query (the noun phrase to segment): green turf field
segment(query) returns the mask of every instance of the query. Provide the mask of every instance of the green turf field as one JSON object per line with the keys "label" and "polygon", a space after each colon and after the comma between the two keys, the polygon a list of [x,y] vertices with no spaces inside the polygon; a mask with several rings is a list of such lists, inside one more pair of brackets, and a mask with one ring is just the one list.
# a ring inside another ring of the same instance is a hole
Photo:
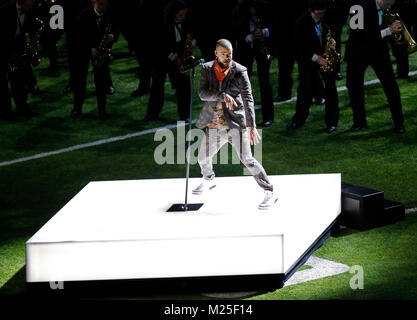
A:
{"label": "green turf field", "polygon": [[[406,204],[406,208],[417,208],[417,172],[416,168],[417,150],[417,75],[407,80],[399,80],[405,118],[406,135],[393,134],[393,124],[383,91],[379,83],[366,87],[366,104],[369,129],[354,133],[348,132],[353,120],[346,90],[340,92],[340,123],[335,134],[324,134],[324,107],[313,105],[306,125],[293,133],[286,130],[294,112],[295,102],[282,104],[276,107],[275,124],[263,130],[263,164],[269,175],[292,174],[341,173],[343,181],[385,191],[385,198]],[[125,140],[0,167],[0,296],[24,295],[25,242],[32,235],[90,181],[184,177],[185,165],[156,165],[152,154],[159,142],[155,142],[153,133]],[[177,118],[175,96],[167,78],[166,89],[166,102],[161,115],[165,121],[150,123],[142,122],[146,111],[148,96],[132,99],[129,94],[137,87],[136,60],[128,56],[125,42],[122,38],[115,46],[111,68],[116,94],[108,97],[108,108],[111,118],[105,121],[98,120],[92,75],[89,75],[88,97],[84,106],[85,118],[76,120],[68,118],[72,107],[72,95],[64,96],[60,93],[68,81],[63,39],[59,44],[61,71],[53,77],[41,75],[48,65],[45,59],[36,70],[42,94],[30,97],[31,108],[39,114],[28,120],[19,118],[11,122],[0,120],[0,162],[8,161],[77,145],[176,123]],[[405,220],[397,224],[362,232],[347,229],[342,236],[330,239],[316,252],[316,256],[346,264],[363,266],[364,271],[364,290],[352,290],[348,284],[352,274],[348,273],[286,287],[273,293],[253,295],[249,299],[417,299],[417,213],[409,213]],[[216,176],[242,176],[242,165],[215,165]],[[277,63],[274,59],[271,71],[272,84],[276,95]],[[255,100],[260,103],[259,88],[256,77],[251,76]],[[203,105],[195,94],[194,120]],[[198,178],[201,169],[196,165],[191,167],[190,176]],[[417,53],[411,59],[411,70],[417,70]],[[372,71],[368,69],[366,80],[376,79]],[[263,120],[257,110],[258,124]],[[208,298],[196,294],[193,299]],[[346,85],[343,79],[338,85]]]}

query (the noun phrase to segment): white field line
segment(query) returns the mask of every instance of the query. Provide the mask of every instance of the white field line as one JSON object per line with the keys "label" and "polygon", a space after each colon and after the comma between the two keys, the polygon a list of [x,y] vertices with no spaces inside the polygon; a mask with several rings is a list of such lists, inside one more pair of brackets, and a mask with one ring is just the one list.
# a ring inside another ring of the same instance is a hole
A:
{"label": "white field line", "polygon": [[[177,127],[177,124],[173,124],[162,127],[150,129],[138,132],[110,138],[96,141],[88,143],[76,145],[69,147],[48,152],[37,154],[32,156],[24,157],[13,160],[8,161],[0,162],[0,167],[12,165],[18,163],[24,162],[47,157],[64,153],[101,145],[118,141],[121,141],[140,136],[157,132],[158,130],[169,129],[173,129]],[[377,79],[376,79],[365,82],[364,85],[367,86],[381,82]],[[289,100],[277,103],[274,103],[274,105],[280,105],[280,104],[292,102],[298,99],[294,97]],[[338,87],[338,91],[345,91],[348,89],[344,86],[339,88]],[[417,70],[409,73],[409,77],[417,74]],[[258,109],[261,108],[261,105],[258,105],[254,108]],[[193,123],[197,122],[193,119]]]}

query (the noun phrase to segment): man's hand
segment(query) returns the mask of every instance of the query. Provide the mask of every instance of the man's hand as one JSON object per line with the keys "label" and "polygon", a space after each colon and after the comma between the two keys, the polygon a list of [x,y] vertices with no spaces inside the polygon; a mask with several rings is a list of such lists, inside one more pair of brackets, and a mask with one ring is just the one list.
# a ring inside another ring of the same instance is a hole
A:
{"label": "man's hand", "polygon": [[323,56],[318,56],[317,60],[316,62],[321,66],[322,66],[326,67],[328,64],[328,60],[322,57]]}
{"label": "man's hand", "polygon": [[260,142],[261,138],[256,128],[254,127],[248,127],[249,131],[250,139],[250,144],[252,145],[256,145]]}
{"label": "man's hand", "polygon": [[177,56],[174,61],[178,66],[179,67],[182,65],[183,61],[181,58]]}
{"label": "man's hand", "polygon": [[104,41],[106,45],[109,45],[113,43],[114,39],[114,35],[113,34],[109,34],[105,36]]}
{"label": "man's hand", "polygon": [[233,97],[232,97],[226,93],[224,93],[224,101],[226,105],[226,107],[230,110],[234,110],[234,107],[237,107],[237,104]]}
{"label": "man's hand", "polygon": [[403,31],[402,26],[400,21],[397,20],[393,22],[390,26],[391,27],[389,27],[392,34],[399,33]]}
{"label": "man's hand", "polygon": [[97,49],[96,48],[92,48],[91,51],[92,58],[93,57],[97,57],[99,53]]}

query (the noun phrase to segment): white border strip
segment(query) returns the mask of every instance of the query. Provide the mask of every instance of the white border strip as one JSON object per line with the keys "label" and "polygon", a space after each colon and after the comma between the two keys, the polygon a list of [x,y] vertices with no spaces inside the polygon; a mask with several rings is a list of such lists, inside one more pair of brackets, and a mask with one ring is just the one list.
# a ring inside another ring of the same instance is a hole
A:
{"label": "white border strip", "polygon": [[[47,157],[64,153],[96,146],[114,142],[119,141],[125,140],[136,137],[152,133],[154,133],[159,130],[176,128],[178,124],[173,124],[162,127],[150,129],[142,131],[121,136],[111,137],[113,138],[104,139],[88,143],[76,145],[70,147],[48,152],[38,154],[31,156],[20,158],[13,160],[2,162],[0,162],[0,167],[12,165],[18,163],[24,162]],[[367,86],[381,82],[377,79],[376,79],[365,82],[364,85]],[[298,98],[294,97],[289,100],[273,104],[276,105],[293,102]],[[339,92],[348,90],[345,86],[337,88]],[[409,73],[409,77],[417,74],[417,70]],[[262,105],[258,105],[254,108],[260,109]],[[191,122],[195,123],[196,119]]]}
{"label": "white border strip", "polygon": [[[295,272],[293,276],[289,280],[285,282],[284,287],[294,285],[305,282],[319,279],[341,274],[350,271],[350,266],[340,263],[320,258],[314,256],[310,256],[308,260],[304,264],[313,268]],[[226,299],[235,299],[262,294],[263,292],[254,291],[250,292],[235,292],[213,293],[203,293],[204,296],[215,298]]]}

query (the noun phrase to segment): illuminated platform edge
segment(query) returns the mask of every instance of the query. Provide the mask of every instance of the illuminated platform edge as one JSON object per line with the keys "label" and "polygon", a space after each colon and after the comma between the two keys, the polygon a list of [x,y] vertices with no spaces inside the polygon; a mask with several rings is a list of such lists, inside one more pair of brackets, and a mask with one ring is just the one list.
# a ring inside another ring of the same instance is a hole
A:
{"label": "illuminated platform edge", "polygon": [[[251,177],[234,177],[216,178],[217,187],[205,196],[189,196],[189,203],[204,202],[204,206],[197,212],[179,213],[166,213],[167,209],[174,203],[184,202],[185,179],[176,179],[91,182],[83,189],[32,237],[26,244],[26,281],[29,288],[49,287],[49,281],[64,281],[65,288],[120,287],[124,291],[130,289],[141,291],[177,291],[188,290],[204,292],[220,290],[276,289],[282,287],[284,283],[327,238],[341,211],[341,183],[340,174],[270,176],[270,181],[274,184],[279,201],[270,211],[257,210],[257,206],[263,197],[263,192]],[[201,179],[190,179],[190,187],[197,185]]]}

